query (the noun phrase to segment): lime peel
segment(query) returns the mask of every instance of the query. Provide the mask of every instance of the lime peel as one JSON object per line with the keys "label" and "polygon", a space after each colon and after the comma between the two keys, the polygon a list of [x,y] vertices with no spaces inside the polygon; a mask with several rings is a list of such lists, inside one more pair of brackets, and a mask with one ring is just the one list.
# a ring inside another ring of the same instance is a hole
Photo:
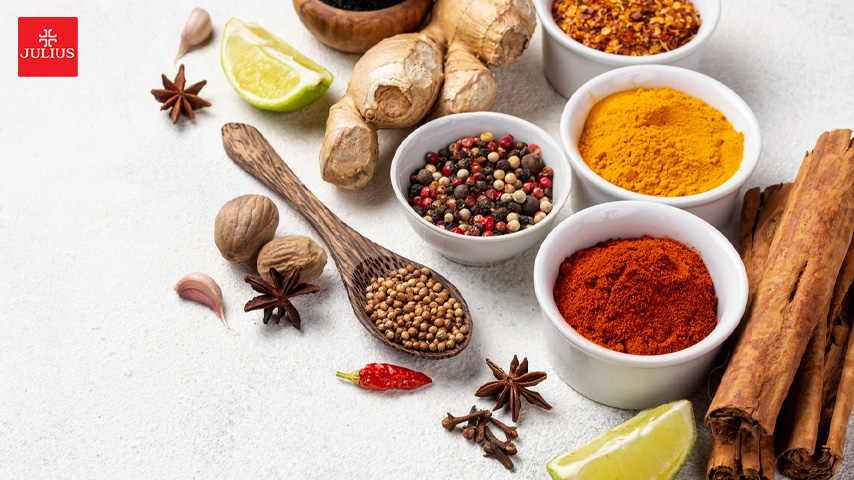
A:
{"label": "lime peel", "polygon": [[230,84],[244,100],[257,107],[277,111],[289,111],[301,108],[320,98],[326,92],[334,77],[324,68],[306,57],[284,41],[253,22],[245,22],[232,18],[227,23],[224,29],[221,45],[221,61],[223,69]]}
{"label": "lime peel", "polygon": [[547,469],[552,478],[557,480],[613,478],[629,479],[634,478],[651,478],[665,480],[675,478],[690,455],[696,438],[696,429],[691,403],[685,399],[643,411],[628,421],[602,434],[576,450],[555,457],[547,465]]}

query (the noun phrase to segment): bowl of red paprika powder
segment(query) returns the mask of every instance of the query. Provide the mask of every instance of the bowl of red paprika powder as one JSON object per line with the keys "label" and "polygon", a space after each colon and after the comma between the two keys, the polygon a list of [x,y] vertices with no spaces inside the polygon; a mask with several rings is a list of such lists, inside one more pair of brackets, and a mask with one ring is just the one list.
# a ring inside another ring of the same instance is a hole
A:
{"label": "bowl of red paprika powder", "polygon": [[[543,335],[552,366],[563,380],[581,394],[595,401],[618,408],[643,409],[690,396],[703,385],[724,342],[736,328],[745,310],[748,287],[744,265],[732,244],[711,225],[698,217],[675,207],[645,201],[621,201],[597,205],[575,213],[553,229],[540,248],[534,266],[534,287],[544,318]],[[587,260],[587,270],[566,268],[570,258],[594,250],[606,251],[610,252]],[[565,288],[566,275],[573,276],[574,288],[592,288],[580,295]],[[618,331],[622,337],[609,339],[607,331]],[[568,320],[562,312],[577,312]],[[576,302],[575,309],[567,309],[567,302]],[[600,324],[584,323],[599,318]]]}

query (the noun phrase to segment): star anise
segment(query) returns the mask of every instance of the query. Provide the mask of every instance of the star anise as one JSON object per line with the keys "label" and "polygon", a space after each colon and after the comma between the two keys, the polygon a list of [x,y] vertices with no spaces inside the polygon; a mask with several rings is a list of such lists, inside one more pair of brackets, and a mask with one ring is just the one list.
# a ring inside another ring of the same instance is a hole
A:
{"label": "star anise", "polygon": [[521,406],[521,397],[523,397],[530,403],[548,410],[552,408],[539,393],[527,389],[541,382],[547,378],[547,373],[539,371],[528,373],[528,362],[526,357],[520,364],[518,358],[514,355],[508,373],[503,370],[490,360],[486,359],[488,365],[497,380],[486,383],[474,395],[478,397],[490,397],[497,396],[498,400],[493,410],[496,411],[509,404],[512,414],[512,421],[517,422]]}
{"label": "star anise", "polygon": [[245,303],[244,312],[260,309],[264,310],[263,321],[266,325],[272,316],[274,310],[279,309],[274,321],[277,325],[286,312],[288,318],[296,329],[300,330],[301,322],[299,313],[289,299],[300,295],[315,293],[321,290],[317,284],[298,283],[302,268],[298,265],[287,270],[283,276],[275,268],[271,268],[269,272],[273,280],[272,284],[259,277],[244,276],[244,280],[257,292],[263,294]]}
{"label": "star anise", "polygon": [[162,75],[162,81],[165,89],[152,89],[151,93],[159,102],[163,103],[161,110],[172,108],[170,115],[174,125],[177,121],[182,112],[189,116],[190,119],[195,119],[193,109],[200,109],[212,105],[198,96],[199,91],[206,85],[206,80],[196,83],[185,89],[184,65],[181,63],[178,73],[175,78],[174,82],[167,79],[166,74]]}

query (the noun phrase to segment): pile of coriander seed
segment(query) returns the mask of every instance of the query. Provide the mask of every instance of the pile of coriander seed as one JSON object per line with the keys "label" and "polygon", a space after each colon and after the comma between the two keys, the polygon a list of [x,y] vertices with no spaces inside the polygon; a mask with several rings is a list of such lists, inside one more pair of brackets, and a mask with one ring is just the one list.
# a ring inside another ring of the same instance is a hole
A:
{"label": "pile of coriander seed", "polygon": [[464,340],[470,329],[463,324],[464,313],[460,304],[441,283],[432,278],[432,272],[427,268],[415,268],[412,264],[394,271],[388,278],[372,278],[371,283],[366,289],[366,312],[377,328],[386,338],[407,348],[423,351],[440,352],[453,348]]}

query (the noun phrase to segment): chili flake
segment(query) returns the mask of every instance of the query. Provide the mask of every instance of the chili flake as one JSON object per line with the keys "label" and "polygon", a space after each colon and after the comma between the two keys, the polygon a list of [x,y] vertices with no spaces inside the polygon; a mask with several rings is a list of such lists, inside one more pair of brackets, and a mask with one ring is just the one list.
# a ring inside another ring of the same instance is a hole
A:
{"label": "chili flake", "polygon": [[552,14],[556,24],[572,38],[586,46],[608,53],[631,56],[651,55],[670,51],[685,44],[695,37],[698,29],[702,22],[696,9],[690,1],[658,0],[556,0],[553,5]]}

